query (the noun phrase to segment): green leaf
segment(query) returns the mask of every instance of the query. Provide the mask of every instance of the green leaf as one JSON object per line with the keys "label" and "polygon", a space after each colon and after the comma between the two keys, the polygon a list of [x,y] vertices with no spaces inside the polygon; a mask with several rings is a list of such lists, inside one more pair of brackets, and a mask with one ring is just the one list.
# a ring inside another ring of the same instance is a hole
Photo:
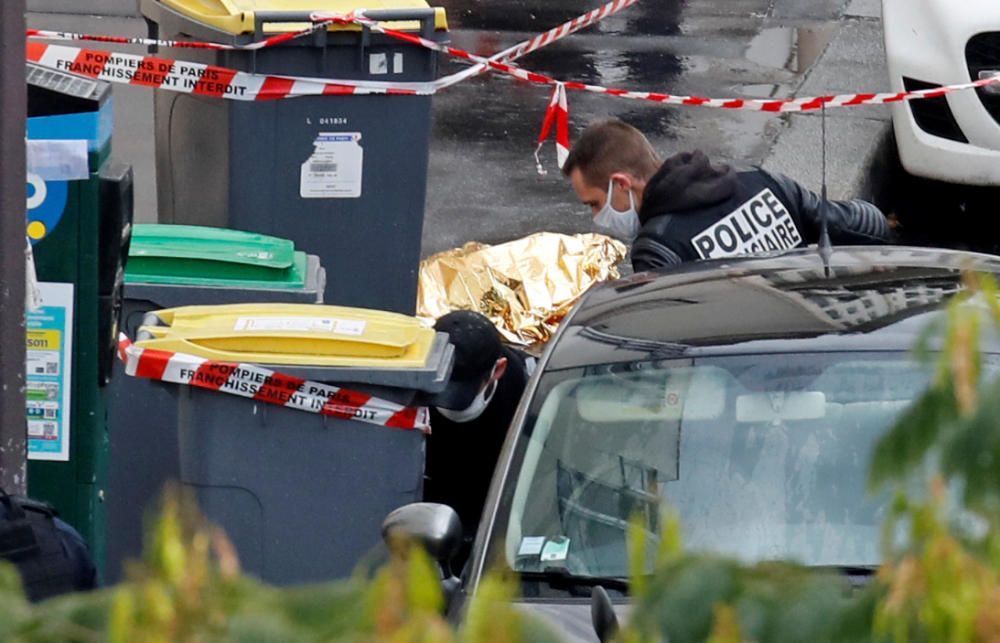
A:
{"label": "green leaf", "polygon": [[36,606],[37,610],[45,615],[46,621],[52,623],[64,623],[68,624],[77,631],[97,634],[108,630],[116,593],[115,589],[102,589],[93,591],[67,594],[50,599]]}
{"label": "green leaf", "polygon": [[409,605],[413,610],[434,614],[440,613],[444,607],[444,600],[440,576],[435,564],[423,548],[419,547],[414,547],[410,554],[407,583],[407,588]]}
{"label": "green leaf", "polygon": [[276,605],[276,609],[280,610],[288,621],[296,623],[301,627],[314,632],[322,639],[334,639],[345,633],[356,630],[362,626],[365,600],[364,586],[354,580],[291,588],[270,592],[259,600],[262,609],[272,602]]}
{"label": "green leaf", "polygon": [[957,477],[965,481],[964,500],[971,507],[983,508],[994,513],[1000,504],[1000,377],[989,385],[981,395],[979,405],[973,416],[958,423],[949,439],[943,441],[941,464],[942,471],[949,477]]}
{"label": "green leaf", "polygon": [[933,317],[931,321],[923,328],[917,338],[913,351],[916,359],[921,362],[930,363],[939,357],[938,352],[933,349],[934,340],[941,337],[946,333],[947,327],[947,317],[943,315]]}
{"label": "green leaf", "polygon": [[869,485],[872,490],[878,490],[889,481],[902,481],[917,467],[921,465],[942,434],[948,432],[959,416],[954,393],[949,382],[944,385],[932,387],[919,398],[903,414],[895,424],[879,441],[875,447],[869,473]]}
{"label": "green leaf", "polygon": [[228,618],[226,639],[238,643],[289,643],[308,642],[324,640],[317,632],[312,632],[301,623],[295,623],[272,611],[259,611],[252,613],[241,613]]}
{"label": "green leaf", "polygon": [[636,609],[633,617],[637,631],[647,636],[678,643],[689,641],[704,641],[712,630],[714,619],[714,606],[719,603],[728,603],[738,595],[738,564],[720,557],[687,557],[657,570],[649,582],[645,593],[636,597]]}
{"label": "green leaf", "polygon": [[662,535],[657,553],[656,561],[657,567],[663,567],[683,555],[683,541],[680,517],[672,509],[666,508],[661,512]]}
{"label": "green leaf", "polygon": [[983,296],[991,313],[993,324],[1000,327],[1000,295],[1000,289],[998,289],[997,282],[993,275],[983,273],[978,276],[978,282],[983,294]]}
{"label": "green leaf", "polygon": [[15,632],[20,631],[28,622],[31,616],[31,608],[23,592],[20,575],[15,567],[6,561],[0,559],[0,641],[12,640]]}
{"label": "green leaf", "polygon": [[828,641],[841,643],[859,642],[883,643],[889,639],[876,633],[875,620],[876,608],[886,597],[885,587],[878,582],[874,582],[863,590],[854,592],[850,598],[842,603],[835,616],[831,621],[827,636]]}
{"label": "green leaf", "polygon": [[514,610],[510,605],[516,594],[515,582],[498,570],[488,574],[479,584],[477,593],[472,599],[459,634],[459,639],[465,643],[513,642],[519,640],[523,625],[523,614]]}
{"label": "green leaf", "polygon": [[631,518],[628,524],[627,535],[627,549],[629,561],[629,567],[630,587],[634,593],[641,594],[645,589],[645,583],[648,570],[647,533],[643,526],[643,521],[640,514],[636,513]]}

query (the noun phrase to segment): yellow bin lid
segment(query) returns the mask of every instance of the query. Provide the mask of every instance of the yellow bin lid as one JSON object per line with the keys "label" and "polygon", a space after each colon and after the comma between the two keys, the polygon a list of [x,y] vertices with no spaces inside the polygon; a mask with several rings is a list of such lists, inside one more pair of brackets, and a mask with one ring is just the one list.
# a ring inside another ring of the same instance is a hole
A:
{"label": "yellow bin lid", "polygon": [[136,346],[194,355],[217,361],[324,367],[419,368],[427,364],[437,334],[414,317],[381,311],[333,306],[302,304],[236,304],[213,306],[189,306],[163,310],[152,313],[163,325],[144,325],[138,330]]}
{"label": "yellow bin lid", "polygon": [[[340,0],[156,0],[161,4],[196,21],[231,34],[253,33],[255,29],[255,13],[259,11],[290,12],[329,12],[345,14],[357,9],[381,10],[421,9],[430,7],[424,0],[367,0],[363,2]],[[309,25],[300,23],[265,23],[265,31],[272,33],[301,30]],[[446,14],[443,8],[435,7],[435,29],[441,31],[448,29]],[[420,29],[418,22],[389,22],[385,26],[402,31],[415,31]],[[355,30],[360,29],[355,25],[331,25],[330,30]]]}

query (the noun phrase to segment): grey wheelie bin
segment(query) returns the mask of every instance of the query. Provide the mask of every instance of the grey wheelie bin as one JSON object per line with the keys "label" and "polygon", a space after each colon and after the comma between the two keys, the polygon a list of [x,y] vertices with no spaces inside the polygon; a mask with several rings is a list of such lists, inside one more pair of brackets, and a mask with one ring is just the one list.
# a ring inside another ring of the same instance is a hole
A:
{"label": "grey wheelie bin", "polygon": [[[440,392],[449,378],[454,353],[447,336],[424,326],[415,318],[388,312],[339,307],[274,305],[187,307],[153,313],[139,332],[137,346],[176,353],[181,384],[162,382],[158,385],[174,390],[178,408],[182,483],[195,490],[202,512],[225,530],[234,543],[244,570],[274,584],[293,584],[345,577],[380,541],[380,525],[386,513],[401,505],[422,499],[426,410],[418,407],[421,394]],[[182,362],[192,356],[197,366],[186,369]]]}
{"label": "grey wheelie bin", "polygon": [[[155,101],[155,120],[159,222],[230,227],[292,239],[300,249],[318,255],[329,274],[325,300],[333,304],[414,313],[426,190],[431,113],[431,95],[324,95],[259,101],[229,100],[214,96],[158,91]],[[140,7],[153,35],[166,39],[207,41],[244,46],[276,33],[302,30],[313,11],[345,13],[360,7],[389,26],[442,42],[448,37],[445,10],[428,6],[423,0],[375,0],[365,3],[323,0],[140,0]],[[259,74],[359,81],[426,82],[437,77],[437,52],[351,25],[338,25],[271,47],[249,51],[170,50],[161,55]]]}
{"label": "grey wheelie bin", "polygon": [[[135,224],[126,275],[121,327],[133,339],[147,312],[185,305],[254,302],[322,303],[325,273],[317,257],[297,250],[289,240],[217,228],[175,225]],[[175,392],[146,380],[122,376],[114,378],[109,386],[109,427],[111,463],[106,501],[108,528],[105,578],[113,583],[122,577],[124,562],[142,554],[144,515],[156,508],[165,482],[180,479],[177,425],[177,404]]]}

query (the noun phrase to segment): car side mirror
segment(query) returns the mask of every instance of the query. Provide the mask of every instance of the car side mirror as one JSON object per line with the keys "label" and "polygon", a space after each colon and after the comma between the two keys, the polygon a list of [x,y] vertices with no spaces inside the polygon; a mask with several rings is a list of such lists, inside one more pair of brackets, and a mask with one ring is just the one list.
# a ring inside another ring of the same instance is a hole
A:
{"label": "car side mirror", "polygon": [[463,535],[461,522],[457,514],[450,506],[434,503],[411,503],[389,513],[382,523],[382,537],[390,547],[400,539],[408,540],[420,544],[440,566],[443,588],[447,604],[451,603],[460,586],[460,581],[452,572],[451,563],[461,546]]}

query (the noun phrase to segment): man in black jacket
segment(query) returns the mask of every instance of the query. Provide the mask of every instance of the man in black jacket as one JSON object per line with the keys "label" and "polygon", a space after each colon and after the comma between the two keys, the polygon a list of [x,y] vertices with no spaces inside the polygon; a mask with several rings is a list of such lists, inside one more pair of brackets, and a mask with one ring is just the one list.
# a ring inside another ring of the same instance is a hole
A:
{"label": "man in black jacket", "polygon": [[431,408],[431,434],[427,441],[425,500],[451,506],[458,514],[463,526],[465,545],[459,555],[461,560],[467,556],[481,516],[491,480],[507,431],[526,386],[529,359],[525,354],[502,344],[499,332],[485,316],[471,311],[456,311],[441,317],[435,324],[435,330],[447,333],[455,349],[455,360],[449,387],[429,401]]}
{"label": "man in black jacket", "polygon": [[827,201],[789,178],[757,168],[737,171],[726,165],[713,165],[701,151],[680,153],[662,162],[646,138],[636,129],[620,121],[612,120],[590,125],[574,147],[563,168],[580,200],[591,208],[597,229],[633,243],[631,257],[635,271],[671,266],[688,261],[785,250],[816,243],[820,238],[821,222],[825,219],[831,241],[835,244],[887,243],[892,238],[888,221],[874,205],[861,200]]}

